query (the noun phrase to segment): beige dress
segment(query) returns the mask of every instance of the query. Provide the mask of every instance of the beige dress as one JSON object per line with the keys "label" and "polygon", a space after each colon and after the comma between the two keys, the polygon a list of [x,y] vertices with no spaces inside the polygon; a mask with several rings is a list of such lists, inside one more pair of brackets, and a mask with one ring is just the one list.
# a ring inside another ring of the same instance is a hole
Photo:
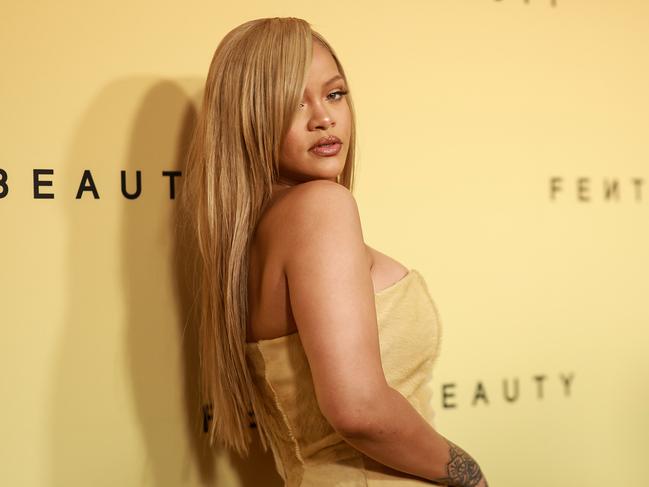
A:
{"label": "beige dress", "polygon": [[[390,468],[372,459],[347,443],[332,427],[321,413],[316,398],[309,366],[298,332],[288,335],[246,344],[246,356],[255,386],[253,406],[254,416],[263,446],[268,442],[272,451],[277,470],[287,487],[344,486],[401,486],[432,485],[425,480]],[[433,427],[432,383],[433,365],[440,351],[441,325],[437,310],[423,277],[417,270],[411,269],[402,279],[375,294],[382,366],[389,385],[400,392]]]}

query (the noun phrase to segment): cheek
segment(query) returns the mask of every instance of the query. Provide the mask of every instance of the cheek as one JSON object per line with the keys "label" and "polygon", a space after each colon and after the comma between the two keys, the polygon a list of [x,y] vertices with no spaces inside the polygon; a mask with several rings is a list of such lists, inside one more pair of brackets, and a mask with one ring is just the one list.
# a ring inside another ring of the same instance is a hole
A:
{"label": "cheek", "polygon": [[282,153],[287,156],[295,155],[299,152],[300,146],[300,139],[293,133],[289,133],[286,137],[282,147]]}
{"label": "cheek", "polygon": [[351,112],[347,105],[341,110],[338,116],[338,120],[340,121],[339,127],[346,131],[349,131],[351,127]]}

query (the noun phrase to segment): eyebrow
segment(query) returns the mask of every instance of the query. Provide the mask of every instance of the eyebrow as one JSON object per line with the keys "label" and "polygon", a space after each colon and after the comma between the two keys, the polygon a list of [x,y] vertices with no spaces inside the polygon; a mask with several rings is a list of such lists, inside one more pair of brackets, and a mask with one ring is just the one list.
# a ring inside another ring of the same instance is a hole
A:
{"label": "eyebrow", "polygon": [[344,80],[343,76],[339,74],[336,75],[326,82],[324,84],[325,86],[328,85],[333,82],[339,79],[343,79]]}

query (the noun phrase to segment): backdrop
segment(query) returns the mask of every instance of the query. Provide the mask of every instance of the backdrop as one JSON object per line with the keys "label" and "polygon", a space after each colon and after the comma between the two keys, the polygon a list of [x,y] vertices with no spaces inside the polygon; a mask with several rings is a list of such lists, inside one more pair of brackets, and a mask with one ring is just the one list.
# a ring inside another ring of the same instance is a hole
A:
{"label": "backdrop", "polygon": [[[0,484],[16,486],[281,486],[270,456],[256,444],[249,458],[202,448],[201,417],[194,413],[196,372],[190,333],[183,337],[184,291],[178,284],[171,223],[182,178],[177,172],[196,115],[207,70],[217,44],[229,30],[253,17],[290,16],[305,18],[332,43],[347,70],[358,113],[358,199],[367,244],[422,272],[438,305],[445,332],[435,376],[436,428],[472,454],[494,487],[640,485],[649,474],[649,400],[648,219],[649,4],[640,0],[362,1],[333,4],[287,0],[223,2],[33,1],[4,3],[0,18],[1,96],[0,192],[1,298],[0,376],[1,398]],[[121,177],[135,197],[123,196]]]}

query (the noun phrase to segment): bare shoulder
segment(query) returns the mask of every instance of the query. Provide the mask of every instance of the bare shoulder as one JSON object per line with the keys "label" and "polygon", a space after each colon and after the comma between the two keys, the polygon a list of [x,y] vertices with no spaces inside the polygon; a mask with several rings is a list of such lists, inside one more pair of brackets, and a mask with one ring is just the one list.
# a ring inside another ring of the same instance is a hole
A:
{"label": "bare shoulder", "polygon": [[[361,221],[356,200],[353,194],[344,186],[328,180],[315,180],[300,184],[287,190],[278,200],[272,209],[273,215],[269,219],[267,231],[272,234],[274,239],[281,241],[287,257],[291,255],[296,246],[304,245],[306,240],[324,237],[333,244],[337,241],[343,242],[356,241],[364,246]],[[365,247],[366,258],[371,266],[371,256],[369,248]]]}
{"label": "bare shoulder", "polygon": [[314,180],[296,186],[288,190],[280,203],[281,210],[286,217],[298,219],[308,218],[316,214],[324,215],[333,213],[342,218],[353,218],[358,211],[356,201],[353,195],[345,186],[326,180]]}

